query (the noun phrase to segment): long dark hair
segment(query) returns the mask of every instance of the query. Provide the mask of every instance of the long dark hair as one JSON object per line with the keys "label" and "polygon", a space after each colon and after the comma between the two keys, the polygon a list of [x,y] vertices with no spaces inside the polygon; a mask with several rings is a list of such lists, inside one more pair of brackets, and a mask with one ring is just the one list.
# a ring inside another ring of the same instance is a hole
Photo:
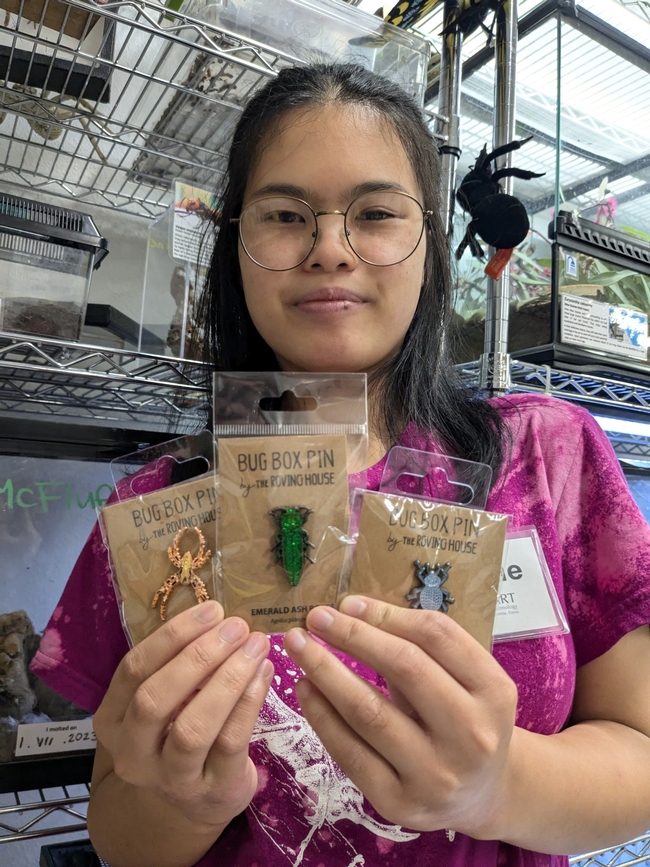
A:
{"label": "long dark hair", "polygon": [[219,370],[278,370],[276,358],[253,324],[244,299],[238,259],[238,235],[230,220],[239,216],[248,179],[262,149],[280,129],[282,118],[289,112],[335,103],[365,105],[392,125],[409,158],[423,197],[423,207],[435,215],[427,220],[425,278],[417,308],[400,352],[372,376],[369,386],[374,393],[378,428],[387,445],[394,443],[410,423],[420,431],[432,434],[442,448],[458,456],[491,465],[496,480],[503,461],[503,426],[496,409],[462,386],[451,361],[449,346],[449,326],[452,305],[448,242],[439,213],[440,165],[438,150],[417,106],[399,86],[355,64],[315,64],[284,69],[255,94],[243,112],[234,133],[222,195],[219,232],[199,309],[199,320],[204,332],[204,360]]}

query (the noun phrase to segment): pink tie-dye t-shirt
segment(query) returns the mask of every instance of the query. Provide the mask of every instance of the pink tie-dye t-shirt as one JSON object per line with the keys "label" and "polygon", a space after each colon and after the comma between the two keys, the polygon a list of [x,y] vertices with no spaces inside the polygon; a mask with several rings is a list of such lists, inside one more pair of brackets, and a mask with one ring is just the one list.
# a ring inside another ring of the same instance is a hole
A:
{"label": "pink tie-dye t-shirt", "polygon": [[[487,509],[512,515],[511,529],[535,525],[571,629],[570,634],[496,644],[493,654],[517,684],[519,695],[517,725],[548,736],[565,726],[572,706],[576,669],[606,652],[626,633],[650,622],[650,530],[632,499],[614,453],[596,422],[582,409],[555,398],[536,395],[514,395],[494,400],[512,432],[513,446],[502,475],[489,497]],[[386,867],[407,864],[411,867],[565,867],[567,858],[531,852],[496,841],[477,841],[459,833],[451,843],[444,832],[421,833],[391,824],[376,813],[334,763],[300,713],[293,688],[300,673],[282,648],[282,636],[271,636],[271,657],[277,673],[252,738],[251,753],[259,771],[259,787],[248,809],[235,820],[199,863],[200,867],[357,867]],[[103,544],[96,528],[82,553],[46,631],[32,669],[53,688],[92,712],[99,705],[118,663],[128,648],[120,621]],[[360,675],[377,684],[377,674],[338,653]],[[370,469],[368,488],[378,488],[384,460]],[[421,448],[427,441],[405,435],[403,443]]]}

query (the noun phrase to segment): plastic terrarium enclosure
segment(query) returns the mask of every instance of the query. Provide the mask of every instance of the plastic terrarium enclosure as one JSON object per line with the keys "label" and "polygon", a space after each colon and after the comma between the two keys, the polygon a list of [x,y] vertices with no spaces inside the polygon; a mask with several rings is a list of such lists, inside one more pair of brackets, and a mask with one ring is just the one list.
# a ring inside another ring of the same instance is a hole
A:
{"label": "plastic terrarium enclosure", "polygon": [[428,43],[420,37],[389,24],[340,0],[249,0],[191,0],[182,10],[223,30],[292,55],[306,63],[330,60],[357,62],[398,83],[419,103],[423,103],[429,52]]}
{"label": "plastic terrarium enclosure", "polygon": [[650,243],[613,229],[561,212],[558,216],[554,237],[552,266],[553,278],[552,290],[538,296],[536,300],[538,328],[527,333],[527,348],[514,353],[518,358],[562,366],[578,366],[593,373],[613,374],[622,368],[650,376],[650,365],[648,355],[648,317],[650,313]]}
{"label": "plastic terrarium enclosure", "polygon": [[0,328],[3,332],[31,334],[78,341],[85,314],[92,273],[108,252],[108,243],[99,233],[91,217],[77,212],[4,194],[0,198]]}
{"label": "plastic terrarium enclosure", "polygon": [[[569,212],[559,212],[555,229],[550,224],[549,233],[554,239],[549,250],[549,258],[532,258],[526,251],[542,244],[538,239],[528,242],[514,259],[511,277],[511,299],[509,313],[508,348],[513,357],[526,361],[609,376],[624,372],[640,374],[645,381],[650,375],[650,354],[648,344],[648,321],[650,314],[650,243],[626,233],[580,218]],[[479,357],[483,350],[484,316],[480,313],[465,320],[457,316],[457,331],[465,338],[464,347],[466,358]],[[468,284],[472,274],[466,270],[461,289]]]}
{"label": "plastic terrarium enclosure", "polygon": [[[172,205],[159,217],[150,223],[146,256],[138,350],[182,358],[200,355],[202,333],[198,332],[197,317],[198,298],[207,273],[213,229],[209,221]],[[185,234],[180,245],[176,228]],[[190,188],[195,194],[206,194],[206,191]],[[199,255],[203,261],[199,265]]]}
{"label": "plastic terrarium enclosure", "polygon": [[[298,63],[337,61],[357,62],[400,84],[419,104],[423,103],[430,50],[428,41],[338,0],[219,0],[188,0],[182,7],[181,14],[208,27],[212,39],[230,47],[243,42],[276,71]],[[241,53],[228,47],[216,56],[202,50],[199,39],[190,52],[184,43],[158,40],[136,59],[142,78],[129,84],[129,104],[138,106],[138,117],[146,118],[143,130],[154,134],[147,142],[157,149],[166,138],[185,144],[186,153],[196,150],[194,165],[180,172],[165,148],[163,155],[139,152],[131,168],[140,177],[153,177],[170,182],[179,179],[206,189],[214,189],[225,167],[231,137],[242,110],[252,93],[268,80],[268,75],[260,76],[259,70],[241,57]],[[170,24],[170,30],[180,29],[185,40],[193,37],[192,28]],[[169,79],[171,87],[162,91],[159,82]],[[188,98],[185,88],[202,98]],[[151,85],[145,80],[151,74]]]}
{"label": "plastic terrarium enclosure", "polygon": [[[205,276],[205,260],[197,267],[196,247],[190,244],[185,255],[175,249],[176,229],[207,228],[209,222],[190,206],[199,190],[206,198],[219,189],[232,132],[250,95],[269,80],[248,64],[238,66],[238,55],[218,58],[170,41],[139,59],[142,73],[155,72],[155,81],[146,87],[144,78],[133,82],[133,96],[146,127],[154,132],[149,141],[163,142],[172,138],[180,149],[197,148],[200,168],[189,166],[181,171],[169,156],[139,151],[132,168],[141,178],[154,177],[171,188],[172,195],[161,195],[157,203],[167,208],[150,223],[138,349],[145,351],[185,358],[196,349],[195,302]],[[220,34],[223,41],[243,40],[266,57],[272,57],[275,71],[300,61],[355,61],[397,82],[419,102],[423,103],[429,52],[428,41],[338,0],[230,0],[226,3],[191,0],[182,7],[183,14]],[[157,81],[173,76],[175,89],[162,92]],[[202,93],[202,99],[188,97],[184,87]],[[195,192],[178,193],[181,184]]]}
{"label": "plastic terrarium enclosure", "polygon": [[[614,262],[611,246],[583,238],[590,250],[574,247],[579,228],[569,238],[563,237],[570,219],[585,229],[596,224],[601,242],[607,237],[627,249],[644,249],[650,241],[650,87],[647,46],[650,42],[650,22],[634,4],[625,7],[615,0],[584,0],[554,5],[521,0],[517,65],[517,138],[534,137],[512,156],[512,166],[546,174],[531,181],[514,180],[514,194],[526,205],[532,233],[513,253],[510,271],[510,306],[508,351],[516,357],[558,365],[573,363],[604,371],[647,370],[643,350],[611,336],[597,346],[570,324],[570,312],[577,310],[578,301],[561,300],[566,295],[643,314],[648,312],[648,277],[641,258],[624,254]],[[463,150],[458,169],[458,184],[472,165],[484,143],[492,141],[491,121],[494,102],[494,63],[482,46],[464,62],[471,71],[463,82],[462,113]],[[486,287],[485,264],[465,253],[458,265],[458,287],[455,306],[458,362],[475,360],[483,353]],[[456,206],[456,247],[464,232],[466,216]],[[566,254],[577,254],[578,278],[565,272]],[[547,228],[559,215],[556,254]],[[620,326],[631,336],[633,318],[622,327],[612,320],[612,334]],[[538,348],[553,344],[556,348],[543,353]]]}

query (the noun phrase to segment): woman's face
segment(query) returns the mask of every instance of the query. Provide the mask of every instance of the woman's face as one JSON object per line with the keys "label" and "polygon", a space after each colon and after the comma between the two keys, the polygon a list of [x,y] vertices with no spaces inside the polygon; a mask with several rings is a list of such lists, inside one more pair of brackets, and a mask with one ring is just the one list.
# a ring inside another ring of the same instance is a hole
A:
{"label": "woman's face", "polygon": [[[415,311],[423,281],[425,234],[411,257],[398,264],[380,268],[366,263],[357,257],[345,239],[343,217],[336,215],[319,216],[317,245],[303,263],[289,271],[269,271],[254,263],[239,246],[239,258],[246,303],[257,330],[274,352],[281,369],[299,371],[371,371],[398,352]],[[306,200],[315,211],[345,211],[361,185],[388,185],[421,201],[421,195],[409,160],[391,125],[364,107],[332,105],[317,109],[297,112],[284,123],[282,130],[263,151],[247,185],[243,206],[265,195],[287,195],[286,188],[292,188],[289,194]]]}

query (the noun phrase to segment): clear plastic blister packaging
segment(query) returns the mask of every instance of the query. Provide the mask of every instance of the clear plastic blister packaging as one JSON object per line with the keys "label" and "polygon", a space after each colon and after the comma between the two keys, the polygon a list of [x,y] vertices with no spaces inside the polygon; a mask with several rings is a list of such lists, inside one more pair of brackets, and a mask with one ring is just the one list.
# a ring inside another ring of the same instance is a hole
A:
{"label": "clear plastic blister packaging", "polygon": [[215,375],[214,426],[219,465],[220,513],[218,528],[220,595],[227,616],[239,615],[254,629],[275,634],[303,624],[309,610],[319,604],[335,604],[338,583],[349,566],[350,545],[348,473],[361,467],[367,450],[366,374],[307,374],[279,373],[219,373]]}
{"label": "clear plastic blister packaging", "polygon": [[111,569],[124,628],[130,643],[134,645],[152,633],[166,620],[197,603],[217,598],[215,555],[218,502],[216,478],[214,471],[214,442],[211,433],[203,432],[139,451],[111,463],[117,499],[100,511],[100,523],[105,544],[110,554]]}
{"label": "clear plastic blister packaging", "polygon": [[491,646],[498,587],[508,517],[484,510],[492,478],[489,466],[434,453],[395,446],[389,453],[379,492],[356,489],[353,504],[358,529],[350,579],[341,583],[338,595],[359,594],[381,599],[398,606],[443,611],[462,626],[488,650]]}

